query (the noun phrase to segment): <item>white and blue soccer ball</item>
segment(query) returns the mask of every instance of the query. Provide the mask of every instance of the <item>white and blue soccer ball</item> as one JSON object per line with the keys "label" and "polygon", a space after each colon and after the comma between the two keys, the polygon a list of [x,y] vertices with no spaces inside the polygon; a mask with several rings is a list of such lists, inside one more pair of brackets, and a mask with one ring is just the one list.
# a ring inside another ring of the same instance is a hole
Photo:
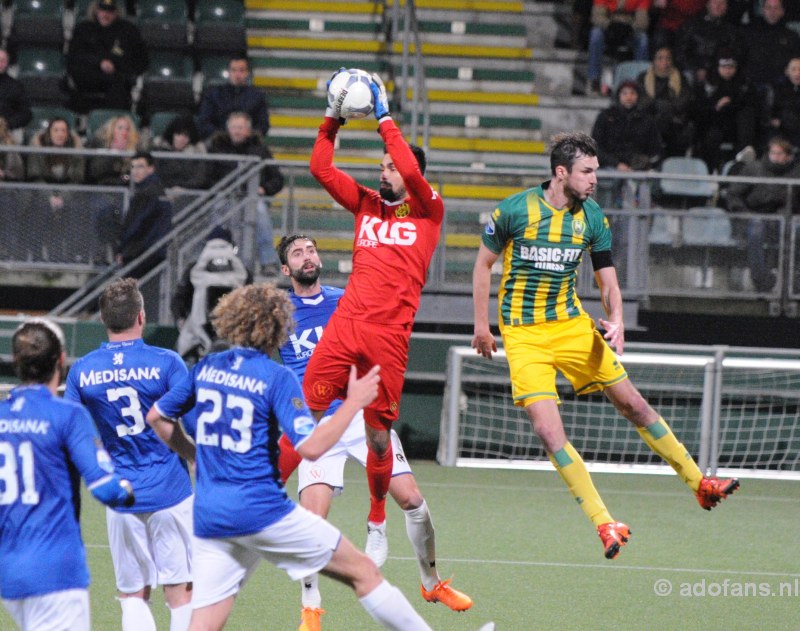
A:
{"label": "white and blue soccer ball", "polygon": [[329,84],[327,97],[329,106],[340,117],[346,119],[359,119],[367,116],[374,110],[374,104],[372,92],[370,88],[370,75],[362,69],[346,69],[336,74]]}

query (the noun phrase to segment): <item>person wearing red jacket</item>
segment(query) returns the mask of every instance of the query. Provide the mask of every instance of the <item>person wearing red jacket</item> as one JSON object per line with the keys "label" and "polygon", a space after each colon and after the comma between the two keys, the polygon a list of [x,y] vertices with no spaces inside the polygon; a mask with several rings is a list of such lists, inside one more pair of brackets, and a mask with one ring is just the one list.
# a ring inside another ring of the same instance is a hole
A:
{"label": "person wearing red jacket", "polygon": [[364,410],[368,450],[367,469],[371,499],[368,527],[367,554],[385,538],[385,500],[392,470],[393,455],[389,433],[393,422],[398,418],[411,332],[430,262],[438,243],[444,214],[444,202],[423,176],[426,164],[424,151],[407,143],[389,114],[386,91],[379,76],[373,75],[371,83],[379,132],[385,144],[385,154],[381,162],[379,191],[367,188],[333,165],[334,143],[341,123],[338,112],[328,107],[316,140],[310,162],[311,173],[337,202],[355,216],[352,271],[344,294],[309,362],[303,385],[307,405],[319,418],[334,399],[343,397],[346,391],[349,367],[355,363],[360,375],[376,363],[382,367],[378,398]]}

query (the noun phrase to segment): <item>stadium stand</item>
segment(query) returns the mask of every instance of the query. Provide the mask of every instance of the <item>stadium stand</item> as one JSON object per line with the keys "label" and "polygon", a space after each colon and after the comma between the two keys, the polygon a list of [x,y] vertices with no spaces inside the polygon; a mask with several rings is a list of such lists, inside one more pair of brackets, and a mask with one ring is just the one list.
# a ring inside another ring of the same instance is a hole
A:
{"label": "stadium stand", "polygon": [[140,29],[144,41],[151,50],[176,50],[183,51],[189,48],[189,40],[188,31],[189,23],[186,3],[173,0],[137,0],[137,23]]}

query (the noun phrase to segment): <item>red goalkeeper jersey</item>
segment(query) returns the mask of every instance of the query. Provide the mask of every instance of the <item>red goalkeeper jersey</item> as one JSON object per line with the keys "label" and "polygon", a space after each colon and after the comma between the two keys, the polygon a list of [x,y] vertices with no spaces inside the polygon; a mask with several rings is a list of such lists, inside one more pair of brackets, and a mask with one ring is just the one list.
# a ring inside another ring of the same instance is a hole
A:
{"label": "red goalkeeper jersey", "polygon": [[358,184],[351,176],[333,166],[334,142],[339,126],[337,119],[326,117],[320,127],[311,158],[311,173],[337,202],[355,216],[355,236],[353,246],[353,268],[344,294],[339,302],[337,312],[340,316],[377,323],[396,324],[411,324],[419,305],[420,295],[426,279],[427,270],[438,242],[444,211],[442,199],[420,172],[417,161],[395,123],[388,118],[378,126],[386,148],[403,180],[408,196],[403,200],[391,203],[384,200],[378,192]]}

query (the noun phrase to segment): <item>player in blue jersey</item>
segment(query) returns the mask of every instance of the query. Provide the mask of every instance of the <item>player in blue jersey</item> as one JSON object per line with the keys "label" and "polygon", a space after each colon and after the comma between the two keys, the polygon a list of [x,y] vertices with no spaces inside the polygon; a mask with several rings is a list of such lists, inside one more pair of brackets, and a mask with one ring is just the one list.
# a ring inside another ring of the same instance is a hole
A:
{"label": "player in blue jersey", "polygon": [[184,362],[175,351],[149,346],[142,338],[145,321],[143,300],[135,278],[114,280],[105,287],[100,298],[100,314],[110,340],[74,363],[67,377],[65,398],[83,403],[89,410],[117,471],[131,481],[137,492],[136,507],[106,510],[108,536],[121,608],[123,631],[156,631],[155,622],[149,604],[152,588],[159,584],[164,585],[164,596],[171,615],[171,631],[183,631],[188,627],[191,616],[192,577],[191,538],[192,487],[186,464],[162,442],[145,421],[145,415],[153,403],[187,374]]}
{"label": "player in blue jersey", "polygon": [[[294,306],[295,330],[279,350],[283,363],[293,371],[301,382],[309,359],[343,293],[341,288],[322,285],[319,280],[322,267],[315,240],[305,235],[294,234],[283,237],[277,248],[282,273],[290,279],[292,289],[289,294]],[[450,580],[442,581],[436,567],[434,527],[428,507],[407,461],[398,435],[391,429],[394,460],[389,492],[404,512],[408,537],[416,553],[422,583],[421,590],[424,598],[431,602],[440,602],[457,611],[469,609],[473,603],[468,596],[450,586]],[[366,467],[367,450],[363,412],[359,411],[338,443],[315,462],[303,460],[299,463],[298,484],[301,505],[316,514],[327,517],[333,497],[343,492],[345,463],[349,457]],[[321,601],[317,574],[304,578],[302,582],[302,624],[299,631],[316,631],[320,629]],[[368,537],[366,553],[380,567],[386,559],[388,547],[384,525],[378,545],[371,546]],[[337,399],[320,422],[324,424],[340,405]],[[281,437],[281,450],[293,448]],[[281,470],[284,481],[292,472]]]}
{"label": "player in blue jersey", "polygon": [[[355,414],[377,397],[379,367],[375,366],[358,380],[355,367],[351,368],[347,397],[328,423],[317,426],[303,399],[300,383],[291,370],[270,360],[270,354],[286,341],[291,321],[292,306],[287,294],[270,283],[240,287],[222,298],[210,316],[219,337],[235,346],[229,350],[209,355],[194,366],[189,376],[156,403],[146,417],[162,438],[188,460],[196,459],[197,480],[194,513],[194,551],[195,577],[191,631],[222,629],[230,613],[236,594],[262,558],[271,561],[296,580],[320,571],[352,587],[366,611],[385,628],[409,631],[429,628],[398,589],[386,582],[373,562],[324,519],[295,504],[286,494],[277,470],[278,436],[283,430],[303,457],[316,460],[338,441]],[[180,425],[172,421],[194,408],[196,415],[196,446],[187,440]]]}
{"label": "player in blue jersey", "polygon": [[22,324],[12,336],[12,352],[15,371],[21,383],[0,406],[0,591],[4,604],[19,627],[24,631],[47,629],[68,629],[72,631],[89,631],[91,627],[88,590],[90,580],[85,552],[76,515],[80,475],[96,499],[110,506],[131,506],[135,500],[131,485],[116,473],[86,411],[82,406],[60,400],[56,393],[65,369],[64,337],[59,327],[48,320],[36,319]]}

